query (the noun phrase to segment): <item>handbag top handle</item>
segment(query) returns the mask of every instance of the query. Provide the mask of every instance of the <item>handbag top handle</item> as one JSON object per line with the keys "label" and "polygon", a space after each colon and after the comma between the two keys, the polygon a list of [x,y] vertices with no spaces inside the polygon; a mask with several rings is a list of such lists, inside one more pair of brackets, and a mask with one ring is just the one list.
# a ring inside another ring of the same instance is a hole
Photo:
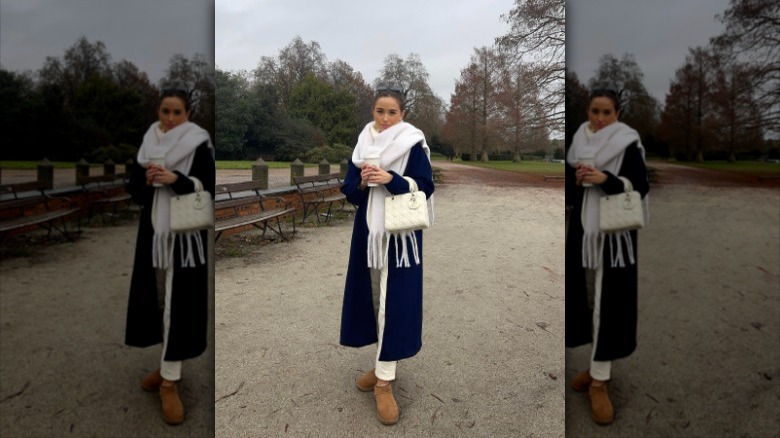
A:
{"label": "handbag top handle", "polygon": [[631,181],[627,178],[622,176],[618,178],[623,181],[624,187],[624,192],[628,193],[629,192],[633,191],[633,187]]}
{"label": "handbag top handle", "polygon": [[410,193],[413,193],[418,191],[418,187],[416,182],[413,178],[406,176],[403,177],[403,178],[408,181],[410,188]]}
{"label": "handbag top handle", "polygon": [[204,190],[203,186],[200,180],[197,178],[193,176],[188,176],[189,179],[192,180],[193,184],[194,184],[195,192],[200,192]]}

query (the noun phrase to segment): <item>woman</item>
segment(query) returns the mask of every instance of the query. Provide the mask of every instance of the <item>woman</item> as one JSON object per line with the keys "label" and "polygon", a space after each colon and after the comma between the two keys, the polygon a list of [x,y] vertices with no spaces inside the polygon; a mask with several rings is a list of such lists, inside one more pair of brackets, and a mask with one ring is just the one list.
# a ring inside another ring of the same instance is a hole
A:
{"label": "woman", "polygon": [[184,418],[184,409],[177,391],[176,382],[180,381],[182,360],[197,357],[205,351],[207,342],[208,302],[207,231],[175,233],[170,230],[170,200],[172,196],[194,192],[195,188],[192,177],[197,178],[205,189],[213,194],[215,179],[214,149],[206,131],[188,120],[190,112],[190,103],[187,91],[182,89],[163,89],[158,110],[159,121],[153,123],[144,136],[127,190],[141,207],[141,214],[132,275],[126,329],[126,345],[144,347],[162,343],[161,367],[149,374],[142,382],[143,390],[159,392],[162,404],[163,420],[170,424],[180,424]]}
{"label": "woman", "polygon": [[[403,94],[399,88],[377,89],[373,110],[374,121],[365,126],[359,137],[341,190],[352,204],[357,206],[350,252],[343,307],[340,341],[342,345],[357,347],[378,343],[374,369],[357,378],[356,385],[362,391],[374,391],[378,418],[383,424],[390,425],[398,421],[400,413],[392,392],[391,381],[395,380],[397,361],[414,356],[421,348],[422,318],[422,231],[397,234],[386,233],[384,229],[384,201],[387,196],[410,192],[410,182],[403,177],[411,178],[429,200],[429,215],[433,213],[431,197],[434,191],[429,148],[421,131],[403,120],[404,108]],[[365,158],[379,156],[379,165],[367,164]]]}
{"label": "woman", "polygon": [[[637,304],[637,231],[604,234],[599,231],[599,197],[624,192],[624,178],[630,181],[633,187],[644,199],[644,210],[647,221],[648,208],[646,195],[649,188],[642,144],[636,131],[619,121],[619,94],[612,88],[593,89],[589,97],[588,119],[576,132],[567,156],[566,179],[566,197],[573,205],[566,245],[566,286],[565,290],[566,334],[566,347],[573,347],[592,343],[590,368],[579,374],[571,384],[575,391],[589,391],[594,422],[604,425],[613,422],[614,414],[605,383],[611,376],[611,361],[631,355],[636,346]],[[595,276],[593,310],[589,308],[586,278],[587,270]]]}

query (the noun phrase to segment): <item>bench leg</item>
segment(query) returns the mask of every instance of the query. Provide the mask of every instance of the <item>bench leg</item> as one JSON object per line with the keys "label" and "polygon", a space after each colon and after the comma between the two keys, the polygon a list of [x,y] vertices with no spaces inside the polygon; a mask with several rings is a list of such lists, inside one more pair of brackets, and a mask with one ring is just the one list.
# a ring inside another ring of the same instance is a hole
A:
{"label": "bench leg", "polygon": [[[308,216],[313,212],[315,216],[319,216],[317,214],[319,204],[311,203],[307,203],[309,204],[304,204],[304,213],[303,217],[301,221],[301,224],[303,224]],[[319,224],[319,217],[317,217],[318,222]]]}
{"label": "bench leg", "polygon": [[[67,222],[66,217],[62,217],[53,220],[47,225],[42,225],[47,231],[47,238],[50,238],[52,230],[56,229],[58,231],[69,241],[72,242],[76,240],[70,231],[69,233],[67,227]],[[82,232],[81,228],[81,224],[80,215],[76,213],[77,230],[75,234],[78,235]],[[58,220],[60,225],[57,224]]]}
{"label": "bench leg", "polygon": [[327,212],[325,220],[325,223],[329,223],[332,217],[332,212],[333,202],[329,203]]}

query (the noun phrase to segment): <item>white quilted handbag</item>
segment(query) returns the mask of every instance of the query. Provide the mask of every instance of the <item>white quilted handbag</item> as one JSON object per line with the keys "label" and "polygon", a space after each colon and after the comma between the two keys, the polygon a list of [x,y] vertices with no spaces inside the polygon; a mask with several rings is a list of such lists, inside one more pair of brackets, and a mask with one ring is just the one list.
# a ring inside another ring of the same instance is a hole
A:
{"label": "white quilted handbag", "polygon": [[213,226],[214,222],[214,210],[210,192],[204,190],[202,184],[197,178],[190,176],[195,186],[195,191],[191,193],[172,197],[170,203],[170,226],[172,231],[179,232],[207,229]]}
{"label": "white quilted handbag", "polygon": [[600,209],[599,213],[600,225],[601,232],[614,232],[639,229],[644,227],[645,223],[642,200],[639,192],[633,190],[631,182],[626,178],[620,177],[624,184],[625,192],[618,194],[605,196],[600,198]]}
{"label": "white quilted handbag", "polygon": [[416,182],[411,177],[403,177],[410,183],[410,192],[398,195],[392,195],[385,198],[385,230],[389,232],[398,232],[427,229],[430,225],[426,196],[424,192],[418,190]]}

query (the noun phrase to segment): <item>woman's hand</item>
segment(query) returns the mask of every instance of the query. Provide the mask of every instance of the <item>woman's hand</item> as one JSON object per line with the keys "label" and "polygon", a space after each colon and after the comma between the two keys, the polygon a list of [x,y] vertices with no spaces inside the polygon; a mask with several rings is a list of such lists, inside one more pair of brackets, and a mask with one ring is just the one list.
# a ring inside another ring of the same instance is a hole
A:
{"label": "woman's hand", "polygon": [[384,185],[392,181],[393,177],[391,174],[374,165],[364,164],[361,171],[361,178],[363,182],[368,183],[375,183]]}
{"label": "woman's hand", "polygon": [[168,185],[172,184],[177,181],[179,175],[161,166],[150,163],[147,168],[146,175],[147,185],[151,185],[155,183],[159,184]]}
{"label": "woman's hand", "polygon": [[581,185],[584,183],[599,185],[603,183],[607,180],[607,175],[594,167],[589,165],[583,164],[578,164],[576,171],[576,184]]}

